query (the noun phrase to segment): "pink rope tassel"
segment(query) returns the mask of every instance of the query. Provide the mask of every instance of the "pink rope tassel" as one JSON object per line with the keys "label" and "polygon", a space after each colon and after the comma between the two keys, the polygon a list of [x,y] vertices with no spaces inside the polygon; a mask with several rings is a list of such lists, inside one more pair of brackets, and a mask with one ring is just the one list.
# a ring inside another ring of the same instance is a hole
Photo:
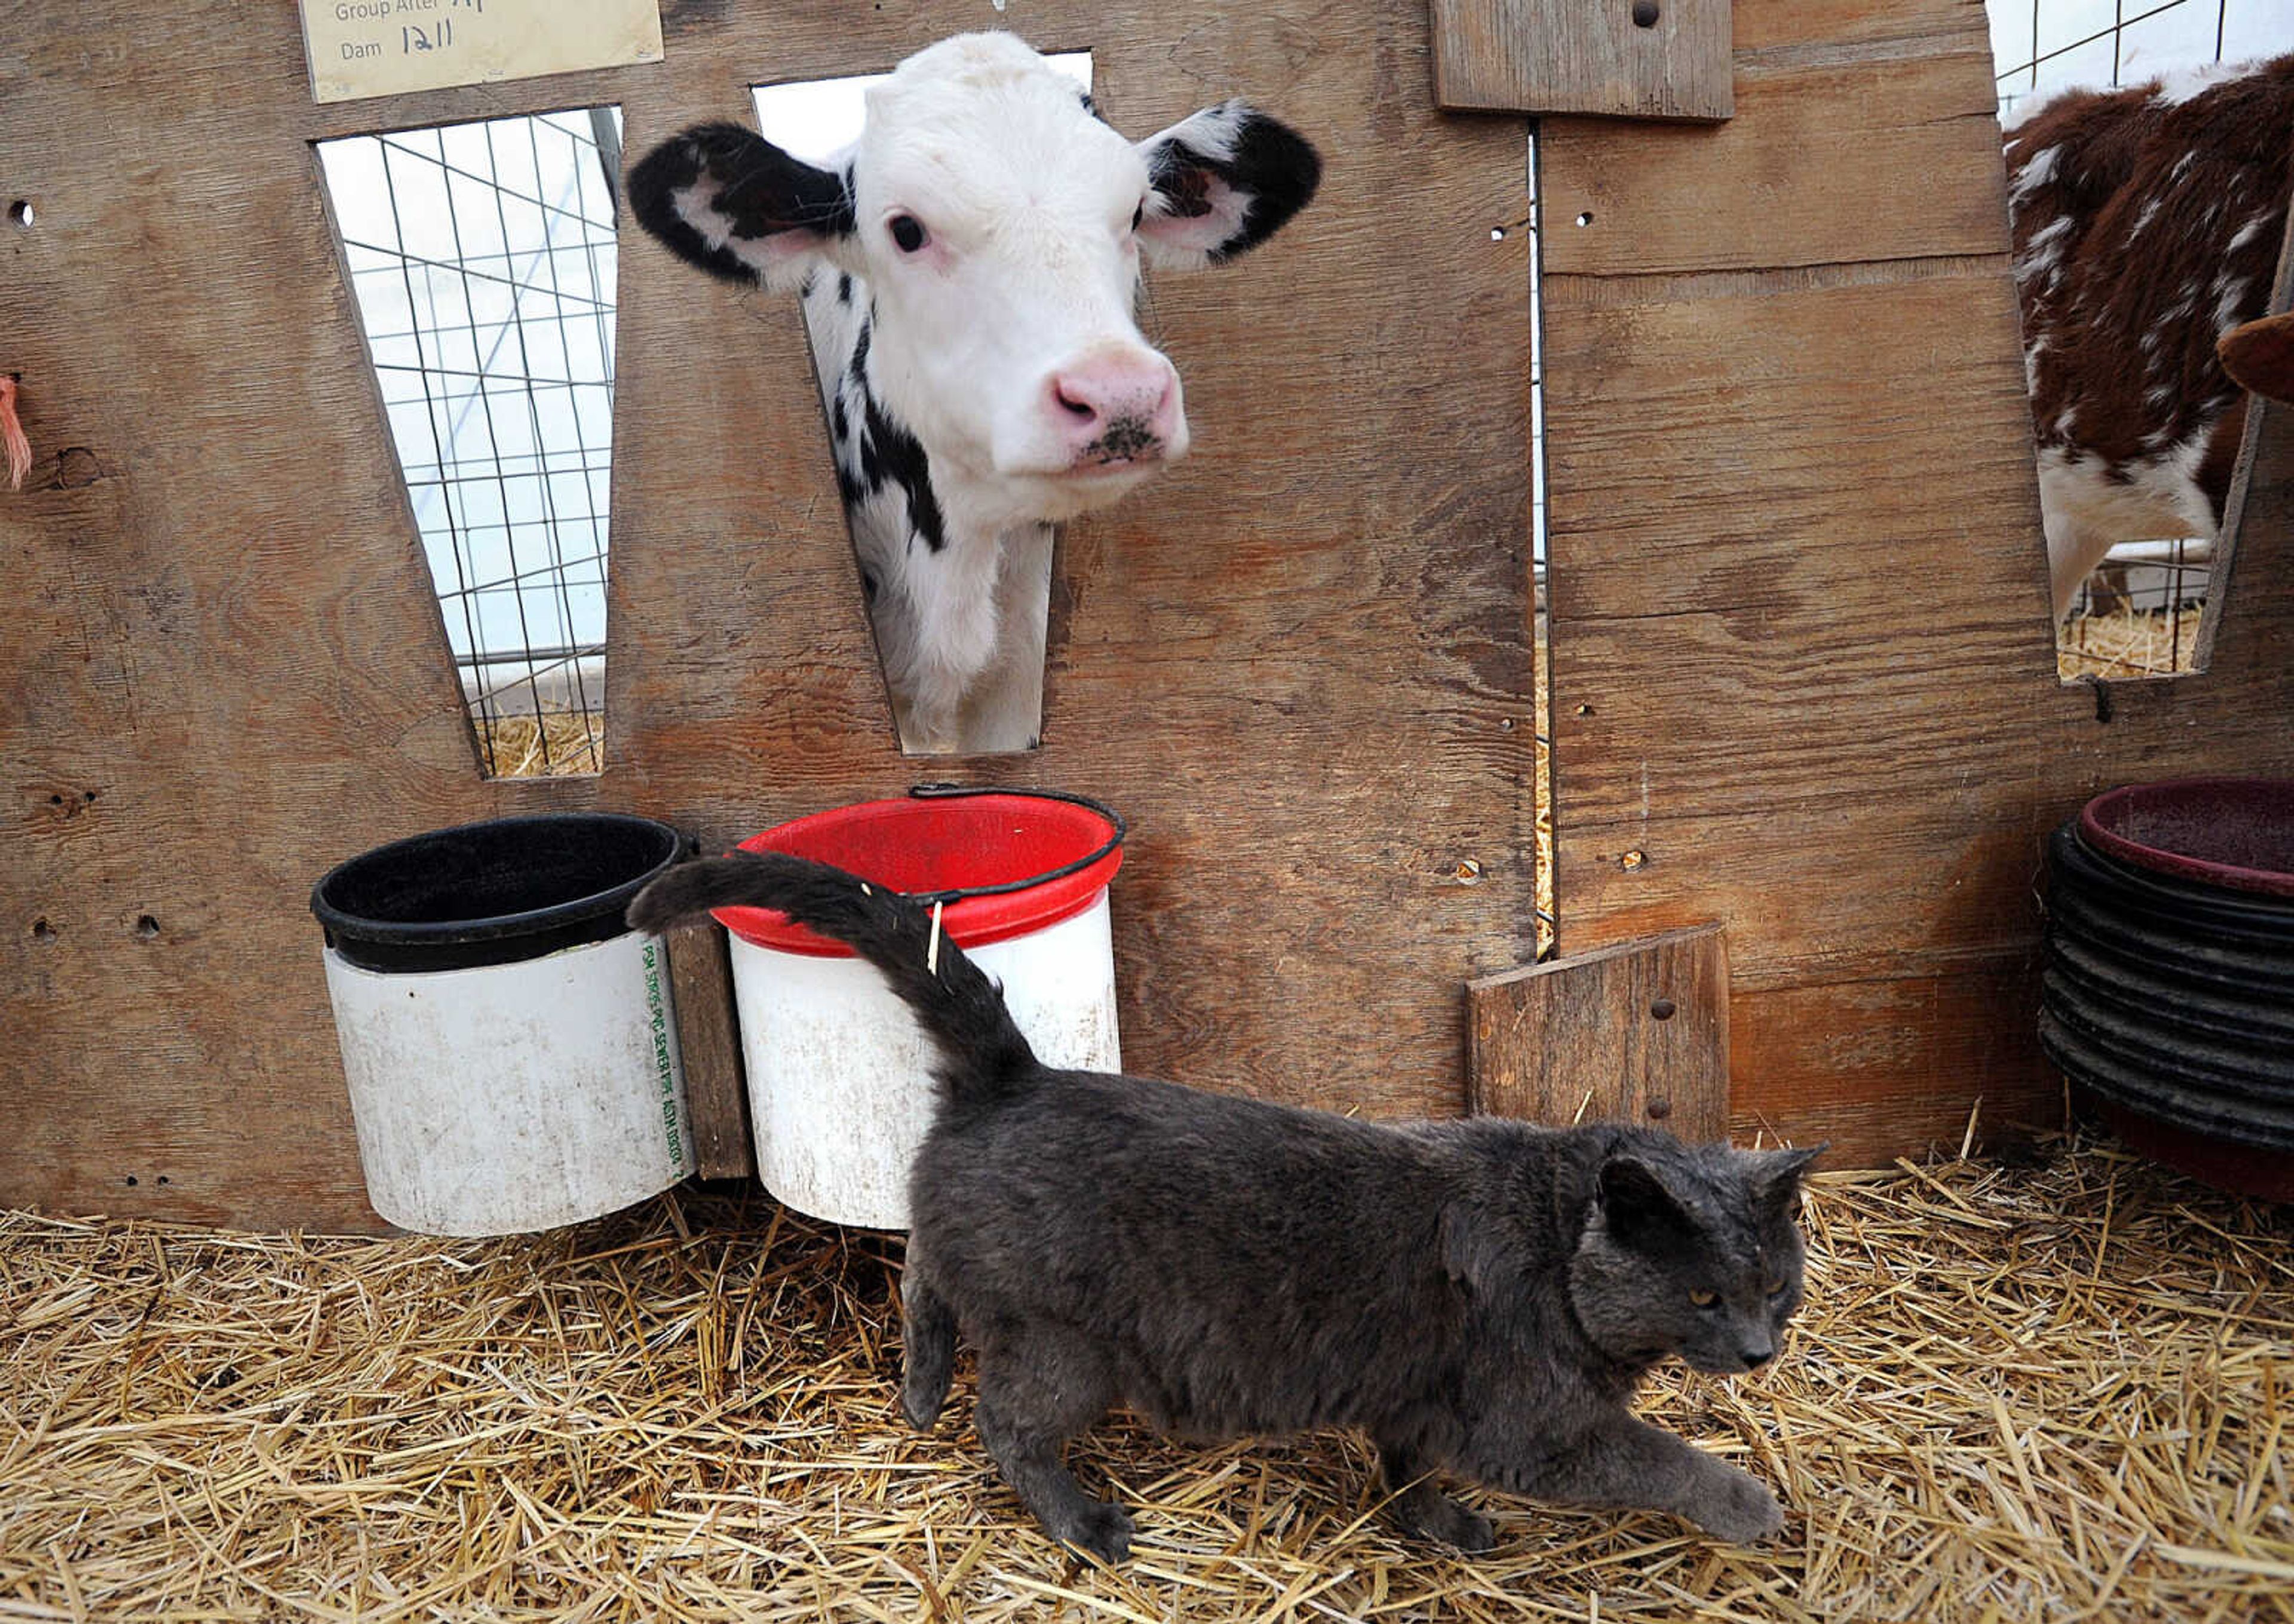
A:
{"label": "pink rope tassel", "polygon": [[0,445],[4,445],[11,491],[20,491],[32,465],[32,454],[28,439],[21,426],[17,409],[19,385],[12,376],[0,375]]}

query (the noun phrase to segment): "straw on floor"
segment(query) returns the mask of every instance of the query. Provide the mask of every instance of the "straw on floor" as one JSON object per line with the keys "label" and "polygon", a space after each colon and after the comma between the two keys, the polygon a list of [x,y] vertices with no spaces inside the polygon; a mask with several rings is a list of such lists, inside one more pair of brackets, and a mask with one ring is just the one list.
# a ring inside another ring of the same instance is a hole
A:
{"label": "straw on floor", "polygon": [[45,1620],[2294,1620],[2294,1221],[2092,1146],[2013,1170],[1972,1162],[1819,1179],[1810,1194],[1811,1300],[1781,1360],[1754,1380],[1666,1376],[1647,1409],[1777,1485],[1794,1517],[1770,1547],[1725,1547],[1663,1516],[1569,1511],[1470,1492],[1500,1522],[1501,1548],[1477,1559],[1400,1544],[1381,1522],[1367,1447],[1349,1436],[1189,1448],[1113,1424],[1079,1450],[1079,1473],[1133,1506],[1142,1528],[1132,1562],[1116,1573],[1078,1563],[1042,1539],[984,1463],[962,1385],[937,1434],[914,1435],[893,1418],[898,1241],[805,1222],[758,1197],[668,1197],[614,1220],[541,1237],[491,1242],[264,1238],[16,1214],[0,1223],[0,1618]]}

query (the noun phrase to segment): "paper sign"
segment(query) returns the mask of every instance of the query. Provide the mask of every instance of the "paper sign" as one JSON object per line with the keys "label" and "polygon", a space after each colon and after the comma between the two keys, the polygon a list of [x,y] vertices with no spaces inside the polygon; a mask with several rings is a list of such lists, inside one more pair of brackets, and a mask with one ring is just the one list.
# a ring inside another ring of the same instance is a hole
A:
{"label": "paper sign", "polygon": [[313,95],[321,103],[455,85],[478,84],[662,60],[663,45],[658,0],[300,0]]}

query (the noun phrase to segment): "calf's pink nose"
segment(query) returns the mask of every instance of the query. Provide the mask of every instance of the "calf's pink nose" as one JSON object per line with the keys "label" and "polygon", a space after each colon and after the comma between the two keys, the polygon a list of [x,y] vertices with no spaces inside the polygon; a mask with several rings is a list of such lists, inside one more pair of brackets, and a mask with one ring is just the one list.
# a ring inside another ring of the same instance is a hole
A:
{"label": "calf's pink nose", "polygon": [[1063,439],[1078,456],[1096,452],[1108,459],[1159,457],[1176,433],[1181,420],[1176,373],[1166,359],[1153,354],[1102,355],[1074,362],[1053,372],[1047,382],[1049,411]]}

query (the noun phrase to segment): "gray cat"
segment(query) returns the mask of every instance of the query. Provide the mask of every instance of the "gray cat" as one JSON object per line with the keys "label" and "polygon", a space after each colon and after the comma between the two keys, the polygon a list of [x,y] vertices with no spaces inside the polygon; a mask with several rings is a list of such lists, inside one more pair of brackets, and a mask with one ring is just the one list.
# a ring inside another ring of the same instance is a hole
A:
{"label": "gray cat", "polygon": [[1760,1482],[1629,1414],[1628,1401],[1646,1371],[1670,1352],[1705,1373],[1738,1374],[1768,1361],[1802,1295],[1803,1247],[1794,1223],[1801,1176],[1817,1150],[1746,1152],[1615,1125],[1550,1130],[1495,1117],[1389,1127],[1131,1076],[1049,1069],[1039,1064],[988,977],[943,938],[928,970],[931,922],[918,906],[837,870],[789,857],[735,856],[683,865],[656,881],[630,905],[630,923],[650,930],[712,906],[762,905],[850,945],[910,1003],[942,1055],[938,1116],[911,1169],[912,1227],[904,1273],[904,1412],[916,1428],[931,1426],[948,1395],[958,1328],[978,1348],[977,1432],[1007,1482],[1054,1539],[1110,1563],[1127,1552],[1131,1516],[1087,1495],[1062,1464],[1063,1447],[1119,1402],[1181,1435],[1213,1437],[1357,1426],[1375,1441],[1402,1528],[1471,1551],[1493,1544],[1492,1525],[1434,1487],[1436,1469],[1560,1503],[1672,1511],[1731,1541],[1777,1532],[1783,1511]]}

